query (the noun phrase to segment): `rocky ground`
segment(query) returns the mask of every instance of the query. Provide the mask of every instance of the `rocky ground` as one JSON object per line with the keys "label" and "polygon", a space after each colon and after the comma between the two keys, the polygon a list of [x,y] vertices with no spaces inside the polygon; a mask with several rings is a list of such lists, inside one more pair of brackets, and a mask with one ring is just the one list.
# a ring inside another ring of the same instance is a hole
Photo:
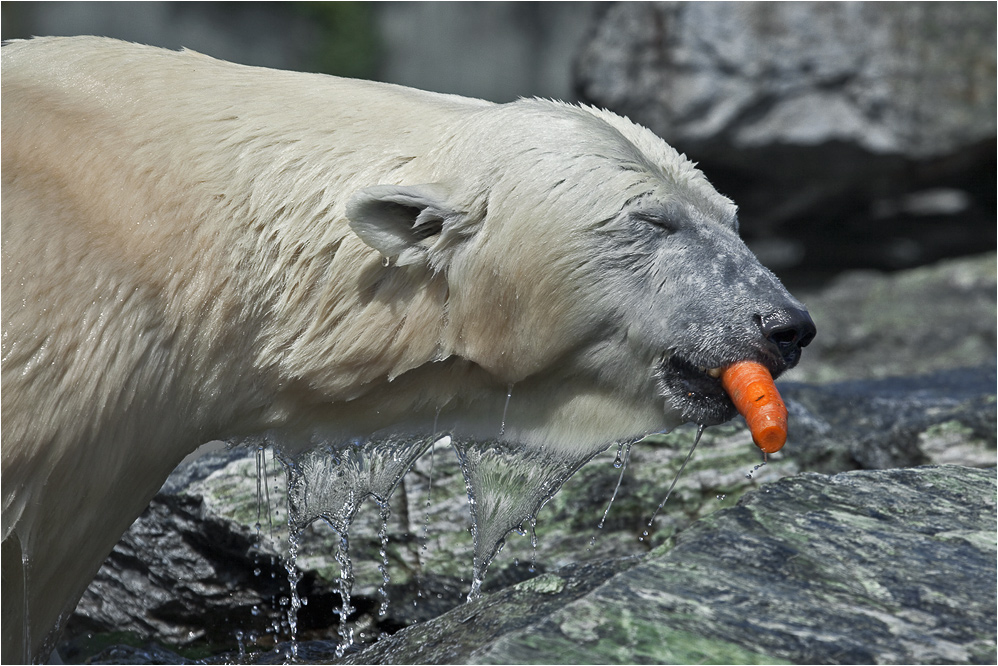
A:
{"label": "rocky ground", "polygon": [[[691,428],[633,446],[624,475],[614,464],[616,446],[581,470],[538,515],[536,547],[515,533],[490,569],[484,599],[463,603],[470,583],[471,549],[464,484],[452,452],[441,446],[422,458],[393,499],[389,531],[389,608],[380,616],[380,512],[372,503],[361,511],[350,532],[355,572],[352,663],[639,663],[643,662],[986,663],[995,661],[996,256],[991,254],[891,274],[851,273],[806,298],[820,331],[800,367],[779,383],[790,410],[790,442],[764,466],[741,420],[708,430],[648,537],[640,538],[693,440]],[[250,650],[258,662],[284,659],[268,647],[287,638],[287,570],[281,474],[267,455],[268,485],[258,491],[256,456],[238,451],[216,453],[180,470],[112,554],[70,622],[63,657],[76,660],[99,649],[99,640],[143,646],[152,639],[191,658]],[[298,564],[305,572],[298,589],[309,602],[298,612],[301,659],[335,662],[338,566],[332,557],[338,538],[330,529],[318,524],[306,531]],[[97,661],[179,659],[119,645]],[[619,478],[619,494],[598,528]],[[274,511],[260,514],[258,492]]]}
{"label": "rocky ground", "polygon": [[703,518],[645,557],[565,567],[396,634],[351,657],[350,663],[895,663],[992,663],[994,659],[994,470],[944,466],[824,475],[809,473],[785,478],[744,496],[736,505]]}

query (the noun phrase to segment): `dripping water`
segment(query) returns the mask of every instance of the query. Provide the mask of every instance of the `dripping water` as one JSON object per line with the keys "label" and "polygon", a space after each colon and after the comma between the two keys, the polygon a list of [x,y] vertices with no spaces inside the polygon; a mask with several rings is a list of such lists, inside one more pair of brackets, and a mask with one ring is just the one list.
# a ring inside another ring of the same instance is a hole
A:
{"label": "dripping water", "polygon": [[[577,470],[607,447],[603,446],[584,451],[549,449],[543,447],[531,448],[494,440],[485,442],[453,440],[452,445],[457,453],[466,487],[471,518],[471,529],[474,553],[472,586],[468,598],[473,601],[478,595],[488,567],[500,550],[509,534],[529,521],[532,529],[541,508]],[[536,535],[531,542],[536,550]]]}
{"label": "dripping water", "polygon": [[504,435],[505,431],[506,421],[506,417],[511,396],[513,384],[512,383],[507,385],[507,393],[505,402],[503,412],[499,434],[500,439]]}
{"label": "dripping water", "polygon": [[471,587],[467,596],[466,601],[471,602],[481,597],[481,588],[484,578],[484,571],[482,577],[475,573],[473,576]]}
{"label": "dripping water", "polygon": [[765,458],[762,462],[754,466],[750,472],[746,473],[745,478],[751,480],[756,472],[767,464],[767,460]]}
{"label": "dripping water", "polygon": [[616,458],[614,462],[614,467],[621,470],[617,483],[603,515],[597,526],[600,529],[602,529],[611,507],[618,494],[627,467],[632,446],[634,440],[618,444],[618,449]]}
{"label": "dripping water", "polygon": [[[428,532],[430,523],[432,495],[435,472],[435,451],[438,444],[448,446],[451,442],[450,436],[446,435],[437,439],[437,423],[435,418],[434,425],[433,443],[429,449],[429,466],[427,484],[427,493],[424,508],[423,526],[419,551],[417,558],[416,581],[417,585],[416,596],[413,600],[413,608],[418,607],[419,599],[423,599],[422,580],[422,563],[427,556],[429,540]],[[439,408],[437,414],[439,417]]]}
{"label": "dripping water", "polygon": [[[619,492],[627,467],[632,446],[635,440],[631,440],[626,442],[619,442],[617,451],[613,466],[620,471],[616,485],[602,517],[597,525],[597,529],[603,529],[606,520],[610,510]],[[591,538],[588,550],[591,551],[596,542],[596,535],[594,534]]]}
{"label": "dripping water", "polygon": [[252,545],[254,568],[254,575],[259,575],[259,552],[263,538],[262,533],[263,515],[265,511],[270,525],[270,531],[272,536],[274,527],[269,494],[269,485],[267,481],[266,460],[266,446],[258,445],[255,450],[256,484],[256,493],[257,514],[254,526],[254,535]]}
{"label": "dripping water", "polygon": [[288,576],[290,595],[290,601],[287,612],[287,625],[289,629],[290,643],[290,657],[292,661],[296,660],[298,653],[297,630],[297,615],[302,604],[297,587],[303,575],[297,566],[297,559],[301,534],[289,519],[289,543],[288,554],[285,564]]}
{"label": "dripping water", "polygon": [[620,469],[624,463],[623,458],[624,442],[618,442],[618,446],[613,466],[616,469]]}
{"label": "dripping water", "polygon": [[[379,533],[382,539],[382,562],[379,566],[384,582],[380,588],[383,592],[382,614],[387,611],[387,587],[388,579],[386,546],[389,501],[398,484],[417,459],[432,443],[432,438],[388,438],[376,440],[352,440],[332,445],[318,433],[312,433],[312,447],[296,454],[279,451],[279,457],[286,473],[289,532],[300,531],[316,520],[324,522],[335,531],[339,538],[335,556],[340,569],[339,590],[341,607],[335,612],[339,617],[339,642],[337,653],[340,657],[354,643],[354,631],[347,620],[355,610],[352,604],[352,590],[354,579],[349,537],[350,526],[361,504],[369,497],[382,508],[383,526]],[[292,611],[298,610],[292,588]],[[297,619],[289,616],[293,623]]]}
{"label": "dripping water", "polygon": [[[265,514],[269,535],[273,539],[275,531],[274,518],[278,508],[272,503],[270,491],[270,473],[267,468],[267,453],[269,446],[265,440],[255,442],[254,451],[256,478],[256,487],[255,491],[257,508],[256,520],[253,526],[254,534],[250,549],[252,554],[253,575],[257,577],[262,576],[263,570],[261,561],[263,544],[264,516]],[[297,626],[297,610],[290,606],[281,618],[281,606],[295,603],[300,600],[297,591],[297,585],[302,575],[296,566],[299,543],[295,534],[289,530],[289,542],[288,555],[283,564],[288,576],[290,597],[272,598],[270,622],[264,633],[273,634],[275,642],[279,641],[279,637],[285,630],[289,633],[292,651],[297,652],[296,632]],[[255,632],[246,633],[239,630],[237,637],[241,655],[245,653],[245,641],[256,642],[259,637]],[[276,578],[275,564],[273,556],[268,556],[271,579]],[[255,604],[251,609],[252,616],[259,616],[265,611]],[[270,460],[276,464],[273,454]]]}
{"label": "dripping water", "polygon": [[424,553],[428,550],[428,531],[429,527],[433,485],[434,478],[435,456],[436,445],[430,447],[429,454],[430,458],[427,483],[427,493],[424,511],[423,530],[421,540],[421,552]]}
{"label": "dripping water", "polygon": [[[509,533],[519,525],[528,529],[532,551],[530,571],[537,571],[537,513],[578,469],[607,447],[603,446],[581,451],[527,447],[497,440],[454,442],[450,436],[439,437],[435,421],[432,437],[420,439],[389,437],[382,439],[341,441],[320,431],[267,435],[267,443],[274,446],[273,464],[283,467],[286,483],[288,549],[285,563],[290,595],[280,600],[280,623],[275,622],[275,632],[287,631],[290,636],[290,659],[298,659],[298,614],[307,601],[297,590],[303,575],[297,565],[304,529],[318,519],[336,531],[338,539],[335,558],[340,568],[338,622],[339,642],[336,653],[341,656],[354,644],[354,631],[349,620],[355,611],[352,595],[354,572],[350,551],[350,525],[360,505],[369,497],[383,510],[380,535],[381,615],[387,613],[389,578],[387,544],[390,499],[397,485],[427,447],[431,456],[421,550],[427,550],[435,456],[433,444],[451,445],[457,451],[468,494],[475,554],[469,599],[479,596],[488,566],[499,553]],[[258,534],[267,529],[261,513],[271,503],[264,448],[259,446],[257,462]],[[505,434],[513,384],[509,384],[503,410],[499,434]],[[630,444],[618,448],[616,466],[625,471],[630,451]],[[622,481],[618,479],[613,498],[617,496]],[[273,514],[268,510],[273,531]]]}
{"label": "dripping water", "polygon": [[705,426],[701,424],[698,428],[696,436],[690,449],[667,492],[665,497],[655,510],[647,524],[647,528],[643,532],[639,540],[642,541],[649,536],[649,531],[653,524],[655,519],[670,497],[681,475],[692,456],[694,451],[698,444],[704,431]]}
{"label": "dripping water", "polygon": [[259,542],[262,536],[262,518],[265,506],[271,533],[273,533],[273,523],[269,492],[269,485],[267,482],[266,459],[266,447],[262,445],[258,445],[255,452],[256,476],[257,519],[254,527],[256,532],[257,542]]}
{"label": "dripping water", "polygon": [[[347,649],[353,645],[354,635],[353,628],[348,624],[348,619],[355,609],[352,605],[352,588],[354,581],[352,561],[349,554],[349,537],[345,530],[341,532],[337,531],[340,537],[338,543],[335,558],[340,568],[339,592],[341,599],[340,608],[333,611],[338,617],[338,631],[340,639],[335,652],[338,658],[343,656]],[[334,526],[330,525],[335,530]]]}
{"label": "dripping water", "polygon": [[433,484],[435,457],[435,446],[431,446],[430,451],[430,459],[427,484],[427,492],[426,501],[424,507],[424,515],[422,533],[420,540],[420,548],[417,557],[416,582],[417,584],[416,596],[413,601],[413,608],[417,607],[420,599],[423,597],[422,588],[422,563],[426,556],[428,549],[428,544],[429,540],[428,535]]}
{"label": "dripping water", "polygon": [[530,541],[532,552],[530,565],[528,570],[531,574],[536,572],[537,552],[536,516],[529,516],[529,529]]}
{"label": "dripping water", "polygon": [[389,565],[389,561],[387,552],[388,538],[388,530],[390,515],[390,507],[388,502],[377,501],[381,515],[381,526],[379,530],[379,538],[380,544],[379,548],[380,562],[378,566],[382,578],[382,582],[378,590],[381,601],[378,613],[380,618],[387,614],[389,605],[388,586],[390,582]]}

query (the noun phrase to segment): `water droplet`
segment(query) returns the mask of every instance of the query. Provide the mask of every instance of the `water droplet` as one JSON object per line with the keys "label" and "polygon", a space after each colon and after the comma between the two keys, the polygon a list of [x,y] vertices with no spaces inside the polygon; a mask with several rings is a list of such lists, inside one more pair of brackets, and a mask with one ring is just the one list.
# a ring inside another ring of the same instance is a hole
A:
{"label": "water droplet", "polygon": [[238,654],[240,658],[240,661],[244,660],[246,655],[246,650],[244,642],[244,633],[240,630],[236,630],[234,634],[237,643],[238,649]]}
{"label": "water droplet", "polygon": [[[618,443],[618,447],[613,465],[616,468],[620,468],[624,464],[622,456],[623,450],[626,443],[623,442]],[[628,454],[629,452],[629,445],[628,447]]]}

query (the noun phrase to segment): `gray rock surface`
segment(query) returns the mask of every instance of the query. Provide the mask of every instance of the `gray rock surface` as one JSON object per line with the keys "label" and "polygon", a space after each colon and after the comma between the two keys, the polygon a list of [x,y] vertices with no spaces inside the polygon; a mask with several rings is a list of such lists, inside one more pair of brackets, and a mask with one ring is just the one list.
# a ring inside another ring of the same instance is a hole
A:
{"label": "gray rock surface", "polygon": [[[778,481],[743,497],[739,504],[699,521],[657,551],[636,560],[566,568],[516,586],[385,639],[349,659],[350,663],[925,663],[993,663],[995,659],[995,476],[993,471],[951,466],[824,475],[804,474]],[[582,582],[597,579],[605,569],[629,566],[592,590],[578,595]]]}
{"label": "gray rock surface", "polygon": [[[289,590],[282,555],[268,543],[259,541],[251,528],[213,514],[198,495],[160,493],[121,539],[84,595],[66,630],[72,638],[59,648],[62,659],[71,662],[102,644],[89,639],[112,631],[120,641],[123,631],[144,640],[153,639],[172,645],[212,644],[215,648],[237,649],[237,636],[257,636],[262,644],[277,642],[273,636],[280,636],[282,616],[278,611]],[[299,586],[303,593],[316,595],[314,571],[305,576]],[[303,614],[302,625],[308,625],[308,614]]]}
{"label": "gray rock surface", "polygon": [[607,10],[580,56],[575,76],[582,98],[620,113],[646,125],[700,164],[717,188],[740,204],[743,234],[765,264],[788,273],[817,273],[851,268],[903,268],[995,247],[996,9],[994,3],[616,3]]}

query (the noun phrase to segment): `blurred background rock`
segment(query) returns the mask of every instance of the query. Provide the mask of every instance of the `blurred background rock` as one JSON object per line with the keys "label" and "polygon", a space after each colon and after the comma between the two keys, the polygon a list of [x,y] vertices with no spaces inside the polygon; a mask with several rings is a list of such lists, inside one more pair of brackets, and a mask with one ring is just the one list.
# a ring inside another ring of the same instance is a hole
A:
{"label": "blurred background rock", "polygon": [[188,47],[216,57],[249,64],[366,78],[504,102],[523,96],[550,97],[602,105],[646,125],[700,164],[717,188],[740,204],[743,235],[762,260],[793,286],[820,283],[840,270],[854,268],[896,270],[995,248],[996,10],[995,3],[493,3],[399,2],[367,3],[3,2],[2,38],[42,35],[98,34],[172,48]]}
{"label": "blurred background rock", "polygon": [[731,196],[741,207],[744,236],[764,262],[776,270],[813,276],[848,268],[904,268],[995,246],[996,6],[990,3],[790,3],[620,3],[607,8],[578,56],[577,85],[584,99],[630,116],[697,160],[719,190]]}
{"label": "blurred background rock", "polygon": [[3,39],[42,35],[95,34],[176,49],[185,47],[220,58],[246,64],[381,80],[425,89],[507,102],[522,96],[573,98],[572,64],[602,5],[593,3],[319,2],[3,2]]}

